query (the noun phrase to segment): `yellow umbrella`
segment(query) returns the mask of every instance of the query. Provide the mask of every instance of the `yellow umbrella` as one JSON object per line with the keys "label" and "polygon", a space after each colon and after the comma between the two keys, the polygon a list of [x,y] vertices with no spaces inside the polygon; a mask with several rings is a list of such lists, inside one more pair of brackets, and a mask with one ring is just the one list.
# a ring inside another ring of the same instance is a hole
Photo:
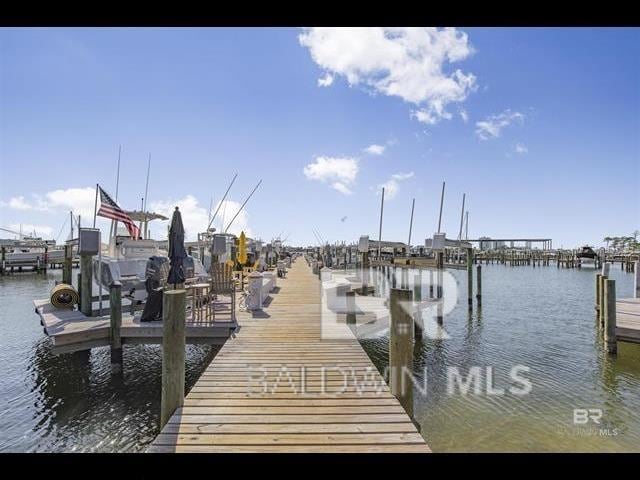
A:
{"label": "yellow umbrella", "polygon": [[248,259],[247,256],[247,252],[246,237],[243,231],[242,231],[239,238],[239,241],[237,257],[238,262],[242,265],[246,264]]}

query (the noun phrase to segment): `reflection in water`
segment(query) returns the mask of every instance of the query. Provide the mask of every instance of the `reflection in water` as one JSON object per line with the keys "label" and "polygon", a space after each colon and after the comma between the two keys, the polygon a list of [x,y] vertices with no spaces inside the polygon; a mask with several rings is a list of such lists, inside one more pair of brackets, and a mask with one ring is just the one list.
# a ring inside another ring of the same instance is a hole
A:
{"label": "reflection in water", "polygon": [[[26,274],[0,278],[0,295],[2,323],[11,325],[11,334],[0,338],[0,396],[6,406],[0,414],[0,451],[17,452],[29,451],[48,452],[92,451],[109,452],[142,451],[158,433],[161,392],[161,345],[125,345],[123,370],[121,374],[112,374],[109,347],[96,348],[91,351],[54,355],[51,340],[44,335],[31,306],[31,299],[45,297],[55,279],[60,276],[60,271],[49,271],[47,276]],[[191,388],[204,368],[210,363],[219,347],[200,345],[188,345],[186,355],[186,388]]]}
{"label": "reflection in water", "polygon": [[[640,346],[620,343],[617,358],[606,355],[596,329],[593,314],[593,272],[578,269],[534,268],[483,265],[483,310],[474,309],[470,317],[466,306],[465,271],[451,271],[461,284],[462,302],[443,318],[450,339],[424,338],[415,345],[414,368],[421,386],[426,375],[427,395],[414,390],[414,413],[433,451],[638,451],[640,441]],[[62,273],[58,270],[42,275],[26,274],[0,278],[0,324],[3,328],[0,345],[0,451],[141,451],[152,441],[158,430],[161,378],[161,348],[157,345],[125,345],[122,375],[112,375],[108,347],[98,348],[87,354],[53,355],[51,341],[44,336],[30,301],[45,297]],[[447,369],[456,366],[465,377],[473,366],[482,367],[482,394],[447,393]],[[217,351],[217,347],[187,346],[186,384],[189,389]],[[574,408],[602,408],[603,435],[590,433],[573,423]],[[381,331],[379,337],[360,340],[381,373],[388,361],[388,332]],[[528,395],[513,395],[507,389],[514,384],[509,372],[516,365],[528,366],[532,390]],[[612,268],[619,296],[628,298],[632,293],[632,276]],[[487,395],[485,385],[487,380],[486,367],[493,367],[493,387],[506,389],[505,395]],[[388,296],[389,279],[371,272],[370,278]],[[429,288],[425,284],[423,299],[428,297]],[[409,282],[416,278],[409,272]]]}
{"label": "reflection in water", "polygon": [[[620,343],[618,357],[607,356],[598,335],[593,314],[593,270],[513,267],[498,265],[483,265],[483,297],[481,310],[474,301],[474,311],[469,312],[466,301],[466,271],[450,270],[460,286],[458,304],[453,311],[445,315],[443,325],[450,337],[446,339],[423,338],[415,344],[414,371],[421,384],[426,371],[427,395],[414,390],[414,414],[428,443],[434,451],[640,451],[640,346]],[[452,366],[465,378],[473,368],[479,367],[481,389],[479,394],[462,394],[458,388],[451,394],[447,389]],[[388,335],[361,340],[362,345],[382,373],[388,362]],[[601,429],[574,424],[573,411],[579,408],[590,408],[603,410]],[[520,365],[529,370],[521,375],[531,381],[531,392],[525,395],[512,394],[508,388],[521,386],[513,377],[513,368]],[[619,297],[632,297],[632,276],[612,269]],[[423,274],[425,294],[429,289],[428,278],[437,276]],[[492,388],[505,394],[490,394]]]}

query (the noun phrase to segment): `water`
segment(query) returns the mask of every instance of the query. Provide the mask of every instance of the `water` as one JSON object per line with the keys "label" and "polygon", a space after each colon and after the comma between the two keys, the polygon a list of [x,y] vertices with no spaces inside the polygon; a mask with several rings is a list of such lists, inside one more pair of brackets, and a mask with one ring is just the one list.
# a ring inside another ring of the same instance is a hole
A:
{"label": "water", "polygon": [[[31,304],[34,298],[46,298],[56,280],[61,280],[61,270],[50,270],[46,276],[27,273],[0,278],[0,401],[3,407],[0,413],[0,452],[141,452],[159,433],[159,425],[161,390],[161,345],[124,345],[123,376],[111,375],[109,347],[71,354],[53,355],[51,340],[45,336]],[[186,359],[186,388],[190,389],[220,347],[188,345]]]}
{"label": "water", "polygon": [[[415,345],[414,370],[420,378],[419,387],[424,390],[424,377],[428,381],[425,396],[414,387],[414,414],[430,447],[436,452],[493,451],[526,452],[609,452],[640,451],[640,346],[618,342],[618,356],[613,358],[605,353],[596,327],[594,309],[594,270],[589,270],[482,265],[483,307],[469,315],[466,296],[466,271],[450,270],[459,283],[459,303],[444,319],[444,327],[451,338],[443,340],[424,339]],[[458,388],[451,395],[447,390],[447,367],[457,367],[465,377],[474,365],[482,368],[482,389],[478,395],[473,392],[463,395]],[[380,371],[388,365],[388,330],[376,339],[362,339],[361,343]],[[530,372],[521,374],[531,381],[531,392],[526,395],[514,395],[507,388],[523,386],[511,380],[510,369],[517,365],[529,366]],[[618,298],[632,296],[633,277],[614,266],[609,277],[615,279]],[[573,424],[575,408],[602,409],[601,423]],[[485,367],[493,367],[494,387],[506,389],[504,395],[489,395],[485,387]]]}
{"label": "water", "polygon": [[[423,396],[415,389],[414,414],[430,447],[436,452],[465,451],[640,451],[640,346],[619,343],[617,358],[605,354],[594,321],[594,272],[589,270],[483,265],[483,305],[480,313],[476,308],[469,318],[466,303],[466,272],[450,271],[460,282],[463,302],[444,318],[444,325],[451,338],[444,340],[425,339],[417,344],[414,369],[421,374],[426,367],[427,393]],[[89,354],[53,355],[51,341],[44,335],[30,301],[35,298],[44,298],[61,274],[58,269],[45,275],[21,274],[0,278],[0,402],[0,452],[118,451],[123,452],[143,451],[158,432],[160,401],[161,355],[159,346],[124,346],[124,376],[111,376],[108,348],[95,349]],[[495,389],[515,386],[508,373],[515,364],[530,367],[531,393],[520,397],[507,392],[503,395],[447,393],[447,367],[456,366],[464,376],[472,366],[493,367]],[[217,351],[217,347],[187,346],[187,388],[190,388]],[[611,435],[573,423],[573,408],[602,408],[602,424]],[[379,338],[361,341],[381,372],[388,362],[388,338],[384,332]],[[632,276],[615,267],[610,271],[620,297],[632,297]]]}

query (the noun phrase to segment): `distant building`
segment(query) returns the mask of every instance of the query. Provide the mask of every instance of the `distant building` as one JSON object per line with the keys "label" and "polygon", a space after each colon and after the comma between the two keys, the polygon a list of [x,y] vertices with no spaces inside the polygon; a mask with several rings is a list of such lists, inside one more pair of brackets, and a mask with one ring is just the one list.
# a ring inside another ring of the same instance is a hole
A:
{"label": "distant building", "polygon": [[489,250],[493,249],[493,245],[494,243],[491,239],[490,237],[479,237],[480,242],[479,243],[479,247],[481,251]]}

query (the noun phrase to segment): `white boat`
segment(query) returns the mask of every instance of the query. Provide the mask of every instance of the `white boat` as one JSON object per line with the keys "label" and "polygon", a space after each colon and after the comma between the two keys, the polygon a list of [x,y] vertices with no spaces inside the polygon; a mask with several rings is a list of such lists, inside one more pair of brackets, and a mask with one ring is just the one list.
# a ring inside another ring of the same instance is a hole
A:
{"label": "white boat", "polygon": [[[121,231],[121,234],[111,236],[106,254],[94,257],[93,263],[94,280],[108,292],[109,286],[113,281],[119,281],[122,285],[122,294],[127,295],[136,302],[143,302],[147,296],[145,285],[148,261],[153,257],[165,258],[168,263],[168,252],[160,248],[167,243],[147,238],[135,239]],[[204,281],[208,276],[206,270],[200,261],[192,256],[186,256],[184,263],[184,271],[187,279],[194,278]],[[145,225],[141,231],[148,236],[147,222],[154,219],[167,220],[164,216],[150,212],[134,212],[126,212],[134,221],[139,220]]]}

